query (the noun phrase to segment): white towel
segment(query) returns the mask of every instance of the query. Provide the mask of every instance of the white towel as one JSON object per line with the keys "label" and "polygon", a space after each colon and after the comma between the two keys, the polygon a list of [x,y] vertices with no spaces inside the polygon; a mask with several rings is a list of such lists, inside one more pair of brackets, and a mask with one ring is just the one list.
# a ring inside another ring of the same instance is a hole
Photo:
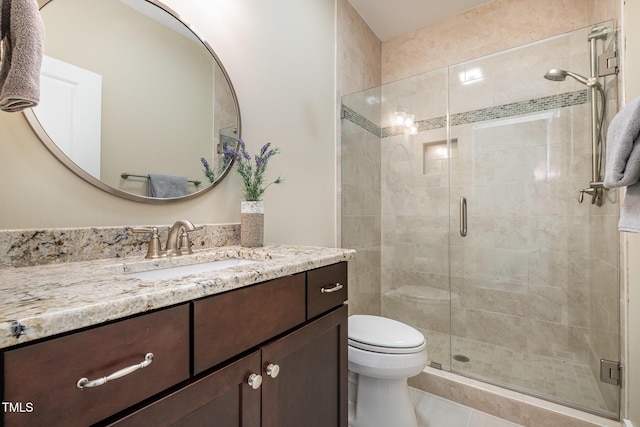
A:
{"label": "white towel", "polygon": [[40,73],[43,51],[44,28],[36,0],[0,0],[0,110],[8,112],[18,112],[37,105],[40,97]]}
{"label": "white towel", "polygon": [[640,97],[634,99],[621,109],[611,122],[607,134],[607,154],[604,184],[605,188],[627,187],[625,198],[623,202],[618,227],[620,231],[635,232],[640,232]]}

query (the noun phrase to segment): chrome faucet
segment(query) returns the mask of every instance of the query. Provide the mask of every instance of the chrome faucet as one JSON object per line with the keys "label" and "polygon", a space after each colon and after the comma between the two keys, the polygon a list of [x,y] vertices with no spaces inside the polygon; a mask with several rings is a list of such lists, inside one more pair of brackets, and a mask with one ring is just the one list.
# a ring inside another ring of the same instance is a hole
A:
{"label": "chrome faucet", "polygon": [[187,220],[177,220],[169,229],[165,250],[161,250],[157,227],[145,228],[135,228],[131,230],[134,233],[151,233],[152,235],[150,240],[146,258],[159,258],[167,256],[173,256],[191,254],[192,250],[188,235],[189,232],[202,229],[202,227],[197,227],[191,222]]}

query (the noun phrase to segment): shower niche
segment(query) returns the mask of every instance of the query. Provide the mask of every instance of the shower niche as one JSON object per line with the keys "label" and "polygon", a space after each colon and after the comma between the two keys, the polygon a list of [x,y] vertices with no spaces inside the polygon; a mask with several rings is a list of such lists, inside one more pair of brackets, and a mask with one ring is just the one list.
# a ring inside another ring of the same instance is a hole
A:
{"label": "shower niche", "polygon": [[[358,313],[382,314],[416,327],[427,337],[430,363],[443,369],[610,418],[618,418],[620,387],[600,381],[600,359],[620,361],[619,281],[616,191],[604,191],[600,205],[578,197],[592,180],[591,89],[574,78],[558,83],[544,78],[549,69],[570,70],[589,77],[589,27],[538,42],[430,72],[343,97],[342,144],[342,245],[360,251],[350,282],[358,292],[349,305]],[[617,92],[615,75],[597,78],[606,97],[605,125],[616,112]],[[598,41],[599,52],[611,52],[616,47],[615,31]],[[397,125],[397,111],[412,115],[414,129]],[[615,29],[612,21],[601,25]]]}

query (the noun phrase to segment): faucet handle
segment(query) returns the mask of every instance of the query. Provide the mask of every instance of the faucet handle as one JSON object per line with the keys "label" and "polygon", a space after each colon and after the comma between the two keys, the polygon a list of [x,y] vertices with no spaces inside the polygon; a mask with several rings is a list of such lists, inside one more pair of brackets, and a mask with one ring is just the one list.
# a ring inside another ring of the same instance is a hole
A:
{"label": "faucet handle", "polygon": [[188,236],[188,231],[183,227],[181,230],[181,232],[178,251],[182,255],[191,254],[193,253],[192,248],[192,246]]}
{"label": "faucet handle", "polygon": [[180,233],[180,237],[178,251],[181,255],[192,254],[193,252],[192,247],[192,243],[189,239],[188,233],[194,231],[198,231],[203,229],[203,226],[195,226],[191,231],[185,227],[181,227]]}
{"label": "faucet handle", "polygon": [[158,227],[151,227],[149,228],[134,228],[130,230],[134,233],[152,233],[149,243],[147,253],[145,258],[159,258],[163,256],[163,254],[160,247],[160,243],[158,233]]}

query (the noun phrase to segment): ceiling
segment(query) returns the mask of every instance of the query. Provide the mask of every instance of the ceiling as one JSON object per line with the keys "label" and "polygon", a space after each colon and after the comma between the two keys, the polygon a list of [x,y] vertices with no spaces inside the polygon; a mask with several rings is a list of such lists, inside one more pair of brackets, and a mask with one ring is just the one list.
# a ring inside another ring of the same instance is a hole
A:
{"label": "ceiling", "polygon": [[451,16],[474,8],[492,0],[348,0],[381,41],[386,41],[398,36],[418,29]]}

